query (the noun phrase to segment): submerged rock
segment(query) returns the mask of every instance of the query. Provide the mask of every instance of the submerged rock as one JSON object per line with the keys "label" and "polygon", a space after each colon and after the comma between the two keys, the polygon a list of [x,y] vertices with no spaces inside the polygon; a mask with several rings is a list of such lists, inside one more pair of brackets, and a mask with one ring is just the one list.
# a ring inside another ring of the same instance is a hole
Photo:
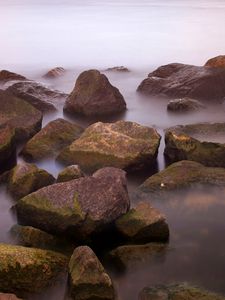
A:
{"label": "submerged rock", "polygon": [[15,83],[7,88],[7,91],[16,96],[22,99],[30,104],[42,112],[56,110],[58,105],[62,105],[65,101],[65,100],[68,95],[62,92],[55,90],[50,89],[39,83],[32,81],[21,81]]}
{"label": "submerged rock", "polygon": [[66,270],[67,263],[67,259],[64,255],[51,251],[44,250],[13,245],[0,244],[0,290],[6,292],[13,292],[21,294],[28,292],[30,293],[39,292],[43,290],[47,286],[52,283],[52,280],[55,279]]}
{"label": "submerged rock", "polygon": [[111,168],[111,177],[107,176],[104,171],[99,175],[90,176],[62,183],[57,183],[41,189],[19,200],[16,205],[18,219],[20,223],[36,227],[48,232],[52,233],[69,235],[78,240],[86,240],[97,234],[109,229],[117,218],[124,214],[128,211],[130,203],[126,185],[124,186],[125,175],[124,171]]}
{"label": "submerged rock", "polygon": [[98,122],[88,127],[81,136],[80,138],[75,141],[68,147],[62,151],[58,157],[59,160],[67,164],[79,164],[83,170],[96,170],[102,167],[111,166],[123,169],[140,169],[154,163],[156,160],[160,140],[160,136],[155,129],[143,126],[133,122],[119,121],[115,123],[104,123]]}
{"label": "submerged rock", "polygon": [[160,285],[162,286],[148,287],[144,288],[140,293],[138,299],[141,300],[225,300],[225,297],[199,288],[191,286],[187,284],[176,284],[167,286]]}
{"label": "submerged rock", "polygon": [[65,74],[66,70],[64,68],[60,67],[56,67],[52,69],[47,72],[43,77],[48,79],[52,79],[60,77]]}
{"label": "submerged rock", "polygon": [[129,242],[138,243],[147,243],[153,241],[167,241],[169,236],[169,229],[164,216],[160,212],[149,205],[148,203],[140,202],[136,207],[132,209],[126,214],[122,216],[116,220],[116,228],[123,238]]}
{"label": "submerged rock", "polygon": [[15,144],[15,131],[7,126],[5,127],[0,128],[0,172],[1,170],[2,165],[3,165],[9,160],[10,160],[15,153],[16,149]]}
{"label": "submerged rock", "polygon": [[18,199],[23,197],[45,186],[47,186],[54,183],[55,182],[55,178],[50,174],[46,171],[42,169],[39,169],[36,165],[27,163],[22,163],[20,164],[19,164],[11,170],[9,175],[8,182],[8,189],[13,196],[14,197]]}
{"label": "submerged rock", "polygon": [[3,84],[9,81],[20,80],[20,81],[23,80],[27,80],[26,77],[23,76],[9,71],[7,70],[1,70],[0,73],[0,84],[3,83]]}
{"label": "submerged rock", "polygon": [[225,167],[225,123],[216,123],[212,124],[208,123],[199,123],[199,124],[180,126],[171,127],[165,131],[165,145],[166,145],[164,153],[170,162],[173,162],[181,160],[191,160],[199,162],[207,166],[216,167]]}
{"label": "submerged rock", "polygon": [[78,165],[73,165],[69,166],[64,169],[59,173],[57,178],[57,182],[64,182],[79,178],[84,177],[84,173],[83,173]]}
{"label": "submerged rock", "polygon": [[64,111],[71,113],[78,113],[82,114],[86,116],[103,115],[109,115],[125,111],[126,109],[126,104],[124,98],[116,87],[112,86],[105,75],[96,70],[90,70],[84,72],[80,74],[77,80],[74,88],[72,92],[67,99],[64,107]]}
{"label": "submerged rock", "polygon": [[220,68],[225,68],[225,55],[221,55],[210,59],[206,62],[205,66],[209,67]]}
{"label": "submerged rock", "polygon": [[123,72],[129,72],[131,71],[127,68],[123,66],[114,66],[116,67],[107,68],[106,71],[110,71]]}
{"label": "submerged rock", "polygon": [[39,132],[31,139],[27,143],[24,147],[21,153],[25,156],[34,160],[38,160],[52,156],[56,156],[63,148],[69,145],[76,139],[80,136],[83,130],[80,126],[69,122],[63,119],[57,119],[50,122]]}
{"label": "submerged rock", "polygon": [[109,276],[95,254],[92,249],[86,246],[82,246],[75,249],[69,263],[69,275],[70,291],[72,299],[81,300],[111,300],[115,299],[115,293],[113,285],[111,280]]}
{"label": "submerged rock", "polygon": [[166,65],[160,67],[148,75],[148,76],[139,86],[137,90],[142,93],[148,95],[162,96],[166,96],[170,98],[179,98],[188,97],[200,100],[209,101],[216,101],[223,102],[225,95],[225,69],[221,68],[212,68],[189,65],[177,63],[174,63]]}
{"label": "submerged rock", "polygon": [[170,100],[167,106],[167,110],[169,111],[176,112],[181,112],[196,111],[201,109],[205,107],[202,103],[197,100],[193,99],[192,99],[185,97],[185,98]]}
{"label": "submerged rock", "polygon": [[31,105],[24,101],[18,98],[13,96],[9,93],[5,91],[0,90],[0,125],[6,125],[11,128],[15,130],[15,136],[18,141],[22,140],[27,139],[31,137],[41,129],[42,119],[42,113]]}

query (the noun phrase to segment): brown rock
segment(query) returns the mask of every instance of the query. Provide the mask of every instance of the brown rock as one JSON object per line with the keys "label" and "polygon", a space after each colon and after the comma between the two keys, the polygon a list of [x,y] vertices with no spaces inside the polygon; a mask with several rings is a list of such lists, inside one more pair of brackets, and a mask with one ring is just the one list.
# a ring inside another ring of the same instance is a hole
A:
{"label": "brown rock", "polygon": [[64,68],[60,67],[56,67],[52,69],[47,72],[43,77],[48,79],[52,79],[60,77],[65,74],[66,70]]}
{"label": "brown rock", "polygon": [[72,165],[70,166],[69,166],[64,169],[59,173],[57,178],[57,182],[64,182],[80,178],[85,176],[78,165]]}
{"label": "brown rock", "polygon": [[206,62],[205,66],[209,67],[220,68],[225,68],[225,55],[221,55],[210,59]]}
{"label": "brown rock", "polygon": [[0,73],[0,83],[5,83],[9,81],[20,80],[20,81],[23,80],[27,80],[26,77],[23,76],[6,70],[1,70]]}

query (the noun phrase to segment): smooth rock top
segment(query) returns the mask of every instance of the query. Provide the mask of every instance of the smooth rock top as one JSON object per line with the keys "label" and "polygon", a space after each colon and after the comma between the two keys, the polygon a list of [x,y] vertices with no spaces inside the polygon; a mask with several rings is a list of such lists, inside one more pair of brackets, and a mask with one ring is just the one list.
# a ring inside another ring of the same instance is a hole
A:
{"label": "smooth rock top", "polygon": [[115,294],[112,282],[109,276],[95,254],[92,249],[86,246],[82,246],[75,249],[69,263],[70,286],[70,290],[72,299],[79,300],[110,300],[115,299]]}
{"label": "smooth rock top", "polygon": [[216,68],[202,67],[196,66],[177,63],[174,63],[166,65],[160,67],[148,75],[148,78],[142,81],[137,90],[142,93],[146,95],[151,95],[167,97],[172,98],[180,98],[187,97],[205,101],[214,101],[223,102],[225,95],[225,68]]}
{"label": "smooth rock top", "polygon": [[155,162],[160,141],[160,136],[155,129],[143,126],[133,122],[119,121],[115,123],[104,123],[98,122],[88,127],[81,136],[81,137],[60,153],[58,159],[67,164],[79,164],[83,170],[96,170],[102,167],[111,166],[123,169],[140,169]]}
{"label": "smooth rock top", "polygon": [[52,79],[60,77],[65,74],[66,70],[64,68],[60,67],[56,67],[52,69],[47,72],[43,77],[48,79]]}
{"label": "smooth rock top", "polygon": [[72,92],[69,96],[65,103],[64,110],[69,113],[78,113],[82,114],[86,116],[109,115],[116,113],[122,112],[126,110],[126,105],[125,101],[123,97],[117,88],[111,85],[109,81],[105,75],[96,70],[90,70],[84,72],[80,74],[77,80],[74,88]]}
{"label": "smooth rock top", "polygon": [[78,165],[72,165],[67,167],[60,172],[59,173],[57,178],[57,182],[64,182],[79,178],[84,177],[84,173],[83,173]]}
{"label": "smooth rock top", "polygon": [[185,97],[185,98],[170,100],[167,106],[167,110],[169,111],[176,112],[181,112],[196,111],[201,109],[205,107],[202,103],[197,100],[193,99],[192,99]]}
{"label": "smooth rock top", "polygon": [[123,177],[112,181],[108,176],[97,178],[90,176],[62,183],[58,183],[41,189],[29,195],[18,201],[16,206],[17,210],[18,220],[23,224],[30,225],[52,233],[64,233],[78,239],[85,239],[91,235],[108,229],[116,219],[128,211],[130,204],[126,186],[122,184],[124,176],[124,171],[116,172],[115,177]]}
{"label": "smooth rock top", "polygon": [[27,80],[26,77],[23,76],[9,71],[7,70],[1,70],[0,73],[0,83],[4,83],[3,84],[9,81],[20,80]]}
{"label": "smooth rock top", "polygon": [[205,66],[209,67],[220,68],[225,68],[225,55],[221,55],[210,59],[206,62]]}
{"label": "smooth rock top", "polygon": [[80,136],[83,130],[79,125],[71,123],[63,119],[57,119],[50,122],[39,132],[31,139],[27,143],[24,147],[22,151],[23,155],[35,160],[46,158],[50,156],[55,156],[65,147],[72,143],[76,139]]}

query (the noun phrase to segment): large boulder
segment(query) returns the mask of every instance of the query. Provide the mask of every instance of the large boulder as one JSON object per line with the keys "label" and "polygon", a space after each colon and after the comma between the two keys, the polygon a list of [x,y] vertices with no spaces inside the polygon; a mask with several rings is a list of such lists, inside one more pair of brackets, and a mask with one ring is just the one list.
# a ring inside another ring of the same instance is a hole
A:
{"label": "large boulder", "polygon": [[80,136],[83,130],[80,126],[69,122],[63,119],[56,119],[56,120],[49,122],[45,127],[29,140],[22,150],[22,154],[30,159],[37,160],[49,157],[50,156],[55,156],[65,147],[69,145],[76,139]]}
{"label": "large boulder", "polygon": [[68,235],[79,240],[85,240],[90,238],[97,234],[110,229],[115,220],[128,211],[130,203],[125,181],[125,175],[124,171],[111,168],[110,177],[108,174],[109,170],[103,171],[99,174],[96,174],[67,182],[54,184],[43,188],[19,200],[16,205],[18,219],[20,223],[33,226],[41,229],[47,232]]}
{"label": "large boulder", "polygon": [[225,300],[225,296],[224,296],[207,291],[196,287],[191,286],[187,284],[175,284],[167,286],[160,285],[162,286],[148,287],[144,288],[140,293],[138,299],[139,300]]}
{"label": "large boulder", "polygon": [[182,112],[197,111],[205,107],[200,101],[193,99],[185,97],[185,98],[170,100],[167,106],[167,110],[173,112]]}
{"label": "large boulder", "polygon": [[225,68],[225,55],[221,55],[216,57],[215,57],[208,60],[205,64],[205,66],[209,67],[220,68]]}
{"label": "large boulder", "polygon": [[0,244],[0,290],[4,292],[14,292],[20,295],[28,292],[31,293],[38,292],[42,291],[45,287],[51,284],[53,279],[55,279],[61,274],[65,272],[67,264],[67,257],[61,254],[51,251],[44,250],[33,248],[28,248],[21,246],[2,244]]}
{"label": "large boulder", "polygon": [[86,246],[82,246],[75,249],[69,263],[69,275],[70,291],[72,299],[79,300],[111,300],[115,299],[115,293],[113,285],[111,280],[109,276],[95,254],[92,249]]}
{"label": "large boulder", "polygon": [[56,110],[58,106],[63,104],[68,95],[62,92],[55,90],[50,89],[39,83],[32,81],[21,81],[15,83],[11,85],[7,88],[7,91],[16,96],[22,99],[32,105],[37,109],[43,112],[49,111]]}
{"label": "large boulder", "polygon": [[12,129],[6,126],[7,127],[0,127],[0,171],[1,171],[2,164],[3,165],[15,155],[15,131]]}
{"label": "large boulder", "polygon": [[200,100],[211,101],[216,101],[223,102],[225,95],[225,68],[216,68],[202,67],[196,66],[177,63],[173,63],[160,67],[148,75],[148,78],[141,82],[137,90],[142,93],[146,95],[161,96],[165,96],[171,98],[179,98],[188,97]]}
{"label": "large boulder", "polygon": [[188,125],[171,127],[165,131],[165,150],[164,152],[167,158],[171,162],[182,160],[191,160],[199,162],[207,166],[218,167],[225,167],[225,123],[216,123],[212,124],[206,123],[200,123],[198,124]]}
{"label": "large boulder", "polygon": [[49,79],[54,79],[60,77],[65,74],[66,70],[64,68],[60,67],[56,67],[52,69],[47,72],[43,77]]}
{"label": "large boulder", "polygon": [[0,293],[0,300],[23,300],[19,298],[14,294],[12,294]]}
{"label": "large boulder", "polygon": [[64,111],[71,113],[79,113],[87,116],[100,115],[110,115],[116,113],[122,112],[126,110],[126,104],[124,98],[116,87],[112,86],[105,75],[96,70],[90,70],[84,72],[80,74],[77,80],[74,88],[72,92],[67,99],[64,107]]}
{"label": "large boulder", "polygon": [[5,84],[6,82],[18,80],[22,81],[23,80],[27,80],[26,77],[23,76],[9,71],[7,70],[1,70],[0,73],[0,84]]}
{"label": "large boulder", "polygon": [[121,234],[123,238],[129,242],[136,243],[146,243],[154,241],[167,241],[169,236],[169,229],[164,216],[156,209],[151,206],[147,203],[141,201],[136,207],[132,209],[127,213],[116,220],[116,227],[117,231]]}
{"label": "large boulder", "polygon": [[39,169],[36,165],[27,163],[20,163],[11,170],[9,175],[8,182],[8,189],[13,196],[14,198],[18,199],[23,197],[45,186],[47,186],[54,183],[55,182],[55,178],[50,174],[46,171],[42,169]]}
{"label": "large boulder", "polygon": [[84,173],[83,173],[78,165],[72,165],[67,167],[60,172],[59,173],[57,178],[57,182],[64,182],[79,178],[84,177]]}
{"label": "large boulder", "polygon": [[31,137],[41,129],[42,119],[42,113],[31,105],[24,101],[18,98],[13,96],[9,93],[5,91],[0,90],[0,125],[6,125],[11,128],[15,129],[15,136],[17,140],[27,139]]}
{"label": "large boulder", "polygon": [[80,138],[75,141],[68,147],[62,151],[58,157],[59,160],[67,164],[79,164],[83,170],[95,170],[102,167],[111,166],[123,169],[140,169],[155,162],[161,137],[160,136],[155,129],[143,126],[133,122],[119,121],[115,123],[105,123],[99,122],[92,125],[87,128]]}

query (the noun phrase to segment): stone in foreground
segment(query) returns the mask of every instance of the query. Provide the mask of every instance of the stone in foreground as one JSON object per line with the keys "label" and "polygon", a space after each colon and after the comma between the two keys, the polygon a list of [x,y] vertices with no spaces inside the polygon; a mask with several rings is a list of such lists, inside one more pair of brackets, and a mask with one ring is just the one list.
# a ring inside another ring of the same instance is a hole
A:
{"label": "stone in foreground", "polygon": [[23,300],[19,298],[14,294],[12,294],[0,293],[0,300]]}
{"label": "stone in foreground", "polygon": [[147,287],[142,290],[139,295],[138,300],[225,300],[225,296],[220,295],[195,287],[185,284],[176,284],[168,286],[163,286]]}
{"label": "stone in foreground", "polygon": [[8,189],[13,196],[13,197],[18,199],[23,197],[45,186],[47,186],[54,183],[55,182],[55,178],[50,174],[46,171],[42,169],[39,169],[36,165],[27,163],[23,163],[19,164],[10,171],[8,182]]}
{"label": "stone in foreground", "polygon": [[173,162],[181,160],[192,160],[203,164],[207,166],[214,167],[225,167],[225,123],[216,123],[212,124],[208,123],[201,123],[197,124],[171,127],[165,131],[165,148],[164,153],[170,162]]}
{"label": "stone in foreground", "polygon": [[167,106],[167,110],[173,112],[184,112],[197,111],[205,107],[200,101],[193,99],[192,99],[185,97],[185,98],[170,100]]}
{"label": "stone in foreground", "polygon": [[55,156],[64,148],[72,143],[76,139],[80,136],[83,131],[81,127],[75,124],[69,122],[63,119],[57,119],[50,122],[39,132],[31,139],[27,143],[24,147],[21,153],[25,156],[31,159],[36,160],[47,158],[51,156]]}
{"label": "stone in foreground", "polygon": [[69,166],[64,169],[59,173],[57,178],[57,182],[64,182],[79,178],[84,177],[84,173],[83,173],[78,165],[73,165]]}
{"label": "stone in foreground", "polygon": [[127,212],[130,204],[127,189],[125,182],[125,172],[121,170],[113,168],[106,168],[106,170],[102,169],[100,174],[96,174],[67,182],[54,184],[43,188],[19,200],[16,205],[18,219],[20,223],[38,228],[50,233],[61,234],[68,235],[78,240],[83,240],[92,239],[95,235],[108,230],[112,225],[116,219]]}
{"label": "stone in foreground", "polygon": [[0,290],[6,292],[10,292],[22,294],[27,292],[31,293],[38,292],[42,291],[45,287],[52,283],[52,280],[55,279],[66,270],[67,259],[64,255],[51,251],[44,250],[13,245],[0,244]]}
{"label": "stone in foreground", "polygon": [[82,246],[75,249],[69,263],[69,272],[70,292],[73,300],[111,300],[115,299],[115,293],[112,282],[109,276],[95,254],[92,249],[86,246]]}
{"label": "stone in foreground", "polygon": [[210,101],[223,102],[225,95],[225,68],[216,68],[202,67],[196,66],[177,63],[174,63],[166,65],[160,67],[148,75],[148,78],[141,82],[137,90],[142,93],[148,96],[160,96],[172,98],[180,98],[187,97],[199,100]]}
{"label": "stone in foreground", "polygon": [[148,203],[140,202],[136,207],[132,209],[126,214],[122,216],[116,220],[116,228],[123,238],[129,242],[138,243],[146,243],[154,241],[167,241],[169,237],[169,229],[164,216],[156,209],[150,206]]}
{"label": "stone in foreground", "polygon": [[160,140],[160,136],[155,129],[143,126],[133,122],[119,121],[115,123],[105,123],[99,122],[89,126],[81,136],[81,137],[74,142],[68,147],[63,150],[58,157],[59,161],[69,165],[72,164],[79,164],[83,170],[96,170],[103,167],[110,166],[128,170],[131,169],[140,169],[152,164],[155,163],[158,151]]}
{"label": "stone in foreground", "polygon": [[80,74],[76,82],[74,89],[67,99],[64,107],[64,111],[71,113],[78,113],[82,114],[86,116],[105,115],[109,115],[122,112],[126,110],[126,105],[125,101],[123,97],[117,88],[111,85],[109,81],[105,75],[96,70],[90,70],[84,72]]}
{"label": "stone in foreground", "polygon": [[221,55],[210,59],[206,62],[205,66],[209,67],[220,68],[225,68],[225,55]]}

